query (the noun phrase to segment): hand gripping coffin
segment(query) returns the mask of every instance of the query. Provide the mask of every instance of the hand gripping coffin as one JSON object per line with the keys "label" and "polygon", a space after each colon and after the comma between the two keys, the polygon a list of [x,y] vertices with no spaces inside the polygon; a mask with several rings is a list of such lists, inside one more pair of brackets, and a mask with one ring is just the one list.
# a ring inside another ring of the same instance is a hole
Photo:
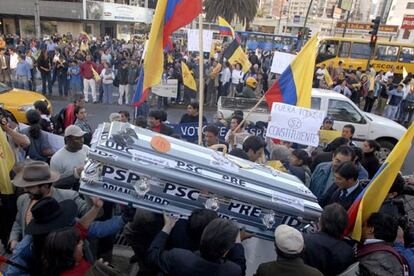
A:
{"label": "hand gripping coffin", "polygon": [[273,229],[280,224],[288,224],[299,229],[318,219],[321,209],[312,193],[294,176],[216,151],[170,137],[163,136],[148,130],[118,122],[106,123],[99,126],[94,135],[88,161],[82,174],[80,191],[85,194],[99,196],[107,200],[124,204],[131,204],[136,207],[158,212],[171,212],[186,217],[196,208],[207,208],[217,211],[221,217],[235,220],[248,230],[265,239],[273,239]]}

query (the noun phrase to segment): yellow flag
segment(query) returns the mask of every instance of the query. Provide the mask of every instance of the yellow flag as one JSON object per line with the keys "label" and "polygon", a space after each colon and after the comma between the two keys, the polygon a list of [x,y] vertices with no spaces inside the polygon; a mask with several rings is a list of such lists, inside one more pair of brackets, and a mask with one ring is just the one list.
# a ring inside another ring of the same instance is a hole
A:
{"label": "yellow flag", "polygon": [[182,61],[181,63],[182,71],[183,82],[184,86],[194,91],[195,92],[197,92],[197,89],[196,82],[186,63]]}
{"label": "yellow flag", "polygon": [[100,81],[101,79],[100,75],[99,75],[93,67],[92,65],[91,67],[91,71],[92,69],[93,76],[95,80],[96,81]]}
{"label": "yellow flag", "polygon": [[325,71],[324,78],[325,76],[325,81],[327,84],[327,85],[331,87],[333,85],[333,81],[330,75],[328,70],[327,69],[323,70]]}
{"label": "yellow flag", "polygon": [[223,54],[223,55],[231,65],[236,65],[234,64],[239,63],[241,64],[243,73],[247,73],[250,70],[251,64],[246,54],[240,46],[237,40],[235,38],[226,49]]}
{"label": "yellow flag", "polygon": [[15,158],[12,150],[7,140],[5,132],[0,127],[0,194],[9,195],[14,193],[14,189],[9,176],[10,171],[12,170],[15,163]]}
{"label": "yellow flag", "polygon": [[378,211],[386,198],[393,183],[402,166],[411,147],[414,136],[414,125],[413,123],[396,145],[367,187],[362,195],[362,199],[359,199],[360,195],[351,207],[348,212],[349,217],[351,218],[352,209],[355,205],[360,200],[359,207],[357,213],[353,230],[351,235],[354,240],[360,241],[362,234],[362,225],[369,217],[373,213]]}
{"label": "yellow flag", "polygon": [[408,73],[405,67],[403,67],[403,81],[408,75]]}

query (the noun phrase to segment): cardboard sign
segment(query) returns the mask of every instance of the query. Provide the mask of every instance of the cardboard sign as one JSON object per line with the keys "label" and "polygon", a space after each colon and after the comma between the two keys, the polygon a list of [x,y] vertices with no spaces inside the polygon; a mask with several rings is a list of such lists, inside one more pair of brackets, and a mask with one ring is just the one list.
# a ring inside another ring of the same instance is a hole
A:
{"label": "cardboard sign", "polygon": [[292,54],[281,52],[276,51],[274,54],[272,63],[271,68],[271,72],[274,73],[278,74],[282,74],[285,69],[289,66],[296,56]]}
{"label": "cardboard sign", "polygon": [[281,103],[273,103],[271,115],[271,121],[268,126],[266,136],[303,145],[318,146],[319,142],[319,130],[325,116],[325,112],[321,111],[294,106]]}
{"label": "cardboard sign", "polygon": [[[199,42],[199,30],[197,29],[189,29],[187,30],[188,38],[188,51],[200,51]],[[203,52],[207,52],[208,54],[211,50],[213,41],[213,35],[214,31],[212,30],[203,30]]]}
{"label": "cardboard sign", "polygon": [[175,98],[177,97],[178,89],[178,80],[176,79],[168,79],[166,80],[161,80],[163,81],[159,84],[151,88],[151,92],[157,95],[162,97]]}

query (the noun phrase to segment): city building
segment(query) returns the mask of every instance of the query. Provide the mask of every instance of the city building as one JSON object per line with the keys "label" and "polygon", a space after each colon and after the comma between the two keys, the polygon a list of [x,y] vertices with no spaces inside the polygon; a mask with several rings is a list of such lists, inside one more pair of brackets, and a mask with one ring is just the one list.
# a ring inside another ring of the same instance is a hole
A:
{"label": "city building", "polygon": [[[131,34],[137,33],[146,27],[151,21],[154,10],[150,8],[156,5],[156,0],[107,0],[103,1],[81,0],[40,0],[39,3],[39,9],[42,34],[58,33],[63,34],[70,33],[76,35],[83,31],[85,31],[95,37],[108,35],[122,39],[129,39]],[[34,14],[36,9],[35,4],[36,1],[20,0],[0,0],[0,33],[11,34],[18,34],[23,37],[34,37],[35,33]]]}
{"label": "city building", "polygon": [[400,26],[400,31],[399,29],[397,40],[404,42],[410,43],[414,42],[414,0],[393,0],[391,6],[391,7],[386,20],[387,24]]}

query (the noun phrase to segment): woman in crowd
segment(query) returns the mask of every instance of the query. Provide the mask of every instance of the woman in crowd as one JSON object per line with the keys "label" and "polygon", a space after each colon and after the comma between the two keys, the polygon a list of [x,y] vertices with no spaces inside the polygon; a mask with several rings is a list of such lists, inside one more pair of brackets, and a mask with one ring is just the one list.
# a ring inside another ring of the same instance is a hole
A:
{"label": "woman in crowd", "polygon": [[244,125],[243,125],[236,131],[235,131],[239,125],[240,125],[243,120],[243,118],[239,116],[233,116],[230,123],[230,128],[225,137],[225,141],[229,146],[229,152],[236,148],[242,148],[243,142],[245,138],[249,136],[249,134],[245,129]]}
{"label": "woman in crowd", "polygon": [[369,179],[372,179],[380,167],[380,163],[377,157],[376,156],[376,152],[380,151],[380,147],[379,143],[374,140],[368,140],[363,143],[362,152],[363,150],[363,157],[361,161],[361,163],[366,170],[367,170],[369,175]]}
{"label": "woman in crowd", "polygon": [[374,91],[370,91],[370,80],[369,80],[367,75],[365,74],[364,73],[361,77],[360,85],[359,89],[357,93],[356,99],[356,103],[358,106],[361,102],[361,98],[365,99],[365,106],[369,100],[367,100],[369,93]]}
{"label": "woman in crowd", "polygon": [[289,157],[289,163],[288,167],[290,172],[295,175],[308,187],[309,187],[311,176],[311,171],[309,167],[311,160],[310,156],[308,154],[305,150],[299,149],[297,149],[292,151]]}
{"label": "woman in crowd", "polygon": [[42,92],[45,96],[46,92],[46,87],[48,87],[48,91],[49,95],[52,95],[52,87],[51,72],[52,68],[50,60],[46,49],[42,49],[38,59],[37,61],[39,72],[40,70],[42,81]]}
{"label": "woman in crowd", "polygon": [[230,92],[229,97],[236,97],[234,96],[238,94],[236,93],[240,93],[243,87],[243,79],[244,75],[241,69],[241,65],[240,63],[236,63],[233,70],[232,69],[231,77],[231,81]]}
{"label": "woman in crowd", "polygon": [[41,117],[40,124],[43,131],[49,132],[53,132],[54,128],[53,129],[53,125],[50,119],[50,113],[46,102],[42,100],[41,100],[34,102],[34,108],[39,112]]}
{"label": "woman in crowd", "polygon": [[111,104],[113,103],[112,96],[113,80],[114,82],[115,76],[113,70],[109,67],[109,63],[107,62],[103,62],[104,68],[101,72],[100,76],[102,80],[103,95],[102,102],[102,103],[107,104]]}

